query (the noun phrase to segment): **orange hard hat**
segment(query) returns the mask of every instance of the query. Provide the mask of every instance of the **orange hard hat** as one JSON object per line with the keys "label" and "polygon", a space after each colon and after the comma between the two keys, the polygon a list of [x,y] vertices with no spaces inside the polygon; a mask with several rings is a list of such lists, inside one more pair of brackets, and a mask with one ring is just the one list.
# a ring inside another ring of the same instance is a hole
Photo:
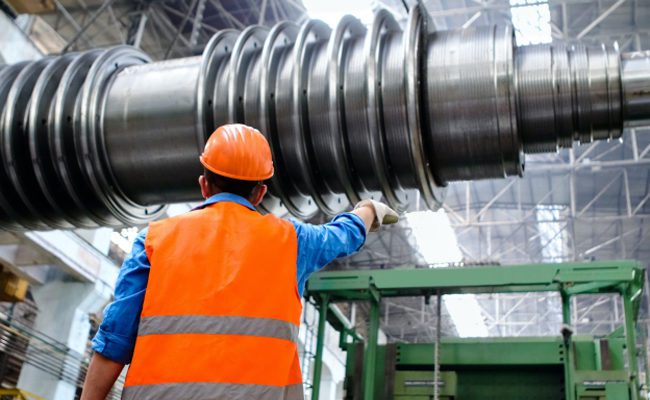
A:
{"label": "orange hard hat", "polygon": [[241,124],[228,124],[219,127],[209,138],[205,146],[203,153],[200,157],[200,161],[205,168],[219,175],[233,179],[251,181],[259,181],[267,179],[273,176],[274,170],[270,146],[267,140],[257,129]]}

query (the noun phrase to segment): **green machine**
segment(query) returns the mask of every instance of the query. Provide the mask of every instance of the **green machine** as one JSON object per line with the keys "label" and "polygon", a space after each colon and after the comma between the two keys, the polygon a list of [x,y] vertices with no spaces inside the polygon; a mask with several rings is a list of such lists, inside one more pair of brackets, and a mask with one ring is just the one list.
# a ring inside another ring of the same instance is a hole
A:
{"label": "green machine", "polygon": [[[327,322],[340,332],[340,347],[347,352],[345,390],[345,400],[451,400],[561,400],[637,400],[642,398],[644,385],[640,382],[636,342],[636,322],[642,296],[645,268],[635,261],[609,261],[604,262],[475,267],[471,268],[401,269],[323,272],[316,274],[309,280],[306,295],[314,301],[320,312],[314,370],[312,400],[318,400],[325,328]],[[505,293],[559,291],[562,301],[562,319],[565,325],[556,337],[456,338],[438,338],[435,343],[417,344],[402,343],[377,345],[382,298],[405,296],[441,296],[460,293]],[[571,320],[571,297],[576,295],[612,293],[621,295],[625,322],[607,336],[598,338],[574,335],[569,325]],[[333,303],[342,301],[362,301],[370,303],[367,338],[362,338]]]}

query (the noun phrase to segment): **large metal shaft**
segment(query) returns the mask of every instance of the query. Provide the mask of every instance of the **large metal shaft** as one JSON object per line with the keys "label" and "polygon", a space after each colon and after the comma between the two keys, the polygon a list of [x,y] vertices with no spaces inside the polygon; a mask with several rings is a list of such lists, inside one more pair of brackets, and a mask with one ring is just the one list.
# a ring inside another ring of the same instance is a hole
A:
{"label": "large metal shaft", "polygon": [[429,208],[442,204],[446,182],[521,175],[524,168],[523,153],[550,152],[580,142],[618,138],[625,125],[650,123],[650,53],[619,55],[615,48],[559,44],[515,47],[511,27],[501,26],[432,33],[422,7],[413,7],[404,31],[386,11],[379,12],[369,29],[352,17],[344,17],[333,31],[322,22],[311,20],[300,26],[285,21],[269,29],[255,25],[241,32],[226,30],[215,34],[200,57],[150,63],[147,56],[134,48],[120,47],[49,58],[0,68],[0,227],[11,230],[136,225],[158,217],[167,203],[198,200],[197,177],[201,172],[198,156],[208,135],[220,124],[237,120],[259,128],[270,140],[277,174],[270,180],[271,194],[262,206],[272,212],[286,210],[305,219],[319,211],[335,215],[363,197],[382,197],[394,207],[405,208],[408,203],[407,189],[418,189]]}

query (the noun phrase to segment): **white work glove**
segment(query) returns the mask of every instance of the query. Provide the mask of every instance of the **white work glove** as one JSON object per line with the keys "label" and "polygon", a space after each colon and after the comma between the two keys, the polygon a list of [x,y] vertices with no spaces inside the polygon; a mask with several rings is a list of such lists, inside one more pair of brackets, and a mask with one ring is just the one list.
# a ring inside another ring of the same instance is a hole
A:
{"label": "white work glove", "polygon": [[392,209],[385,204],[371,199],[365,199],[356,204],[354,208],[355,210],[364,207],[370,207],[374,210],[376,217],[369,230],[370,232],[374,232],[379,230],[382,225],[390,224],[394,224],[398,222],[399,216],[396,211]]}

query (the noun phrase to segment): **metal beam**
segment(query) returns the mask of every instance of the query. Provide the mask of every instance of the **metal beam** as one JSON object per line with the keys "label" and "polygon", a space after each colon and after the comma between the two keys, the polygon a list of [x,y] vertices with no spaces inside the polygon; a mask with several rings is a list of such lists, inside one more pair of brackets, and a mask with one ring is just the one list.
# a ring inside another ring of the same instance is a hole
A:
{"label": "metal beam", "polygon": [[[190,15],[194,9],[196,5],[198,0],[192,0],[188,10],[180,24],[170,44],[165,53],[164,59],[168,59],[178,39],[182,34],[183,29],[184,29],[186,24],[189,19]],[[191,47],[191,42],[190,45]]]}
{"label": "metal beam", "polygon": [[[206,21],[205,17],[199,24],[201,28],[213,34],[219,32],[219,30],[210,25],[206,23]],[[182,18],[186,15],[178,11],[163,3],[161,3],[160,6],[166,12],[168,12]],[[183,39],[185,38],[180,37]]]}
{"label": "metal beam", "polygon": [[213,4],[215,8],[219,11],[220,15],[224,16],[226,18],[232,23],[234,27],[241,29],[245,29],[245,25],[231,14],[228,10],[226,10],[220,2],[216,0],[210,0],[211,4]]}
{"label": "metal beam", "polygon": [[619,0],[613,4],[599,16],[594,20],[586,27],[575,37],[578,39],[582,39],[586,35],[594,28],[599,24],[624,3],[628,0]]}
{"label": "metal beam", "polygon": [[97,19],[104,11],[110,7],[115,0],[105,0],[102,5],[91,17],[85,24],[77,33],[65,46],[62,50],[62,52],[67,52],[71,46],[75,44],[76,42],[84,33]]}
{"label": "metal beam", "polygon": [[198,44],[198,40],[202,25],[202,22],[205,10],[206,0],[199,0],[193,22],[192,30],[189,41],[191,46],[194,47]]}
{"label": "metal beam", "polygon": [[[508,266],[494,266],[428,269],[429,268],[372,270],[366,271],[337,271],[316,273],[309,279],[307,291],[310,295],[323,294],[330,294],[332,301],[343,299],[370,299],[369,293],[376,291],[379,296],[386,297],[432,294],[431,290],[440,289],[442,294],[465,293],[556,291],[565,283],[576,285],[583,283],[606,282],[636,282],[645,270],[640,263],[630,261],[601,261],[588,263],[533,264]],[[585,290],[585,293],[595,293],[618,292],[618,287],[604,288],[593,291]]]}
{"label": "metal beam", "polygon": [[147,22],[149,17],[148,16],[149,9],[148,8],[145,10],[143,10],[134,22],[132,26],[129,30],[127,37],[127,43],[137,48],[141,48],[141,44]]}
{"label": "metal beam", "polygon": [[[59,0],[54,0],[56,7],[59,12],[73,27],[77,33],[81,32],[82,28],[76,21],[72,15],[68,11],[61,3]],[[83,35],[82,38],[86,43],[90,47],[94,47],[93,43],[85,38]]]}

